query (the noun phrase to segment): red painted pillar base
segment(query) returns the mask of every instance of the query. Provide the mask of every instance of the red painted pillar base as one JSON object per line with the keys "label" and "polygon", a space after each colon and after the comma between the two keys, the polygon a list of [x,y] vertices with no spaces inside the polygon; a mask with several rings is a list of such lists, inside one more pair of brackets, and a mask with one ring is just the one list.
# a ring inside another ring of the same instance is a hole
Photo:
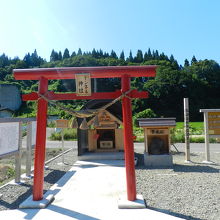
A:
{"label": "red painted pillar base", "polygon": [[[37,125],[36,144],[35,151],[34,172],[33,196],[33,200],[39,200],[43,199],[43,193],[44,173],[45,153],[46,135],[47,115],[47,108],[48,104],[46,103],[48,102],[41,98],[38,101],[37,123]],[[39,82],[39,93],[42,94],[46,93],[48,89],[48,80],[42,77]]]}
{"label": "red painted pillar base", "polygon": [[[133,137],[132,118],[132,112],[131,99],[125,96],[122,100],[123,121],[124,129],[124,141],[125,161],[126,174],[127,186],[127,200],[132,201],[136,200],[136,179],[135,174],[134,153]],[[125,75],[121,78],[121,82],[122,92],[127,92],[130,88],[130,76],[126,75]]]}

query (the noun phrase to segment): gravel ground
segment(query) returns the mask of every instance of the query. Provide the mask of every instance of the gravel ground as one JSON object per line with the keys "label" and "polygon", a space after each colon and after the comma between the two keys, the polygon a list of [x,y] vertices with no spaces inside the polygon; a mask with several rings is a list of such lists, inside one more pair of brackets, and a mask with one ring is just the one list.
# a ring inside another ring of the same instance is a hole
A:
{"label": "gravel ground", "polygon": [[[186,219],[202,219],[207,220],[220,219],[220,153],[211,154],[211,159],[217,164],[213,165],[201,164],[204,159],[204,153],[194,153],[191,157],[192,164],[184,164],[184,153],[173,154],[174,165],[173,169],[147,169],[140,165],[136,170],[137,184],[137,192],[145,198],[148,208],[166,213]],[[138,157],[141,157],[140,153]]]}
{"label": "gravel ground", "polygon": [[[18,185],[13,184],[9,184],[0,188],[0,200],[0,212],[1,210],[12,209],[17,209],[20,203],[30,196],[32,193],[33,179],[25,179],[25,183]],[[73,150],[65,154],[64,159],[65,165],[61,165],[57,164],[62,161],[62,157],[60,157],[47,164],[47,168],[45,170],[44,175],[45,173],[44,184],[44,193],[64,175],[72,166],[76,161],[77,159],[77,153],[76,149]]]}
{"label": "gravel ground", "polygon": [[[138,194],[142,194],[146,201],[148,208],[166,213],[186,219],[194,219],[215,220],[220,219],[220,153],[211,154],[211,158],[217,164],[213,165],[208,165],[200,163],[204,160],[204,153],[195,153],[191,155],[192,164],[184,164],[184,153],[174,153],[173,157],[174,163],[173,169],[146,169],[143,165],[143,154],[137,152],[136,156],[140,159],[138,165],[136,168],[137,190]],[[20,203],[32,194],[33,179],[29,179],[24,184],[18,185],[14,185],[10,184],[0,188],[0,193],[2,196],[0,199],[0,210],[12,209],[16,209]],[[70,165],[57,165],[61,161],[61,157],[48,164],[49,168],[45,170],[45,179],[44,190],[46,191],[66,173],[77,159],[77,154],[76,150],[68,152],[65,156],[65,162]]]}

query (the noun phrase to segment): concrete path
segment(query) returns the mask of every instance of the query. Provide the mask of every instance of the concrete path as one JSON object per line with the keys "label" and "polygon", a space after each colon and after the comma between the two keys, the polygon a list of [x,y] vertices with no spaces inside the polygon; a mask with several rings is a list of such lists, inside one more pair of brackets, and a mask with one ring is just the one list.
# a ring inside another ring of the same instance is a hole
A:
{"label": "concrete path", "polygon": [[[190,152],[205,153],[205,143],[191,143],[190,146]],[[220,143],[210,143],[210,152],[212,152],[219,153],[220,151]],[[185,143],[176,143],[175,145],[179,151],[184,152],[185,150]],[[171,148],[171,149],[175,151],[175,149],[172,145]]]}
{"label": "concrete path", "polygon": [[[192,152],[197,153],[195,152],[204,153],[205,151],[205,144],[203,143],[191,143],[190,146],[190,152]],[[46,143],[46,147],[49,148],[61,148],[62,144],[62,142],[60,141],[51,141],[47,140]],[[144,143],[134,143],[134,146],[135,152],[142,153],[144,152]],[[77,141],[65,141],[64,143],[64,147],[67,148],[71,148],[76,149],[77,147]],[[220,152],[220,143],[216,143],[214,144],[210,144],[210,152]],[[175,145],[180,152],[184,152],[185,150],[185,144],[183,143],[175,143]],[[25,148],[26,148],[26,141],[25,137],[22,141],[22,147]],[[171,145],[171,150],[176,151],[176,150],[173,145],[172,147]]]}
{"label": "concrete path", "polygon": [[166,220],[179,219],[179,218],[149,209],[118,209],[118,198],[127,196],[126,195],[125,172],[124,161],[120,160],[116,160],[112,161],[92,161],[94,162],[77,161],[70,171],[65,174],[46,194],[44,198],[51,194],[55,195],[55,199],[46,209],[23,209],[7,211],[0,211],[0,219],[4,219],[4,220],[17,218],[15,220],[24,219],[60,219],[64,220],[68,219],[95,220],[99,219],[104,220],[115,220],[119,219],[134,220],[143,220],[145,219],[150,220],[161,219]]}
{"label": "concrete path", "polygon": [[[61,148],[62,146],[62,142],[60,141],[51,141],[47,140],[46,143],[46,147],[49,148]],[[76,149],[77,147],[77,141],[65,141],[64,143],[64,147],[67,148],[72,148]],[[22,139],[22,148],[26,148],[28,146],[26,146],[27,144],[26,139]]]}

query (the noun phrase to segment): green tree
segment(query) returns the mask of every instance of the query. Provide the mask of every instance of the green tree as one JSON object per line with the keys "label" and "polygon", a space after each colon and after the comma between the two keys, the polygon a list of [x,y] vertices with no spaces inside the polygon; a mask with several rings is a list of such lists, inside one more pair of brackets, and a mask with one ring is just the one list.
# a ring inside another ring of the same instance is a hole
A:
{"label": "green tree", "polygon": [[70,58],[69,50],[66,48],[64,51],[63,55],[63,59]]}
{"label": "green tree", "polygon": [[60,52],[59,50],[58,56],[58,60],[62,60],[63,59],[62,54],[61,50]]}
{"label": "green tree", "polygon": [[10,62],[8,56],[7,56],[3,53],[0,57],[0,67],[4,67],[9,65]]}
{"label": "green tree", "polygon": [[128,62],[133,62],[134,59],[133,58],[132,51],[130,49],[129,56],[127,59]]}
{"label": "green tree", "polygon": [[92,53],[92,57],[97,58],[98,58],[98,54],[96,50],[94,49],[96,48],[93,48]]}
{"label": "green tree", "polygon": [[171,63],[174,68],[175,69],[179,69],[179,67],[178,63],[175,59],[173,55],[171,55],[169,60],[170,60]]}
{"label": "green tree", "polygon": [[123,50],[120,55],[120,60],[125,61],[125,57],[124,52]]}
{"label": "green tree", "polygon": [[26,67],[28,67],[32,66],[32,62],[30,53],[29,53],[27,54],[26,54],[23,60],[26,64]]}
{"label": "green tree", "polygon": [[44,61],[43,60],[40,56],[38,56],[36,48],[33,53],[31,55],[31,66],[38,66],[38,67],[42,64],[43,64]]}
{"label": "green tree", "polygon": [[106,52],[103,54],[103,58],[108,58],[109,57],[109,53]]}
{"label": "green tree", "polygon": [[171,54],[170,59],[169,59],[171,63],[175,62],[174,56]]}
{"label": "green tree", "polygon": [[169,61],[169,59],[167,55],[166,55],[162,52],[160,55],[160,60],[165,60]]}
{"label": "green tree", "polygon": [[103,58],[104,54],[102,50],[100,49],[98,52],[98,58]]}
{"label": "green tree", "polygon": [[[0,55],[0,77],[1,83],[16,83],[24,94],[37,89],[36,81],[27,80],[25,81],[15,81],[12,73],[13,69],[18,68],[47,67],[83,66],[99,66],[134,65],[139,62],[145,65],[158,65],[156,78],[151,78],[141,77],[132,79],[132,87],[142,91],[147,91],[151,94],[148,99],[133,99],[133,110],[134,114],[138,113],[150,108],[159,116],[170,117],[175,117],[179,120],[183,120],[183,98],[188,97],[190,101],[190,121],[202,120],[202,114],[198,113],[200,108],[220,108],[220,68],[218,63],[212,60],[203,60],[197,61],[194,55],[190,64],[188,60],[184,60],[184,67],[179,66],[173,55],[169,57],[163,53],[159,54],[158,50],[151,52],[150,47],[148,51],[141,55],[140,51],[137,51],[137,55],[133,58],[131,50],[125,62],[123,50],[118,58],[115,52],[111,52],[111,56],[106,52],[99,50],[84,52],[79,48],[78,53],[73,52],[70,59],[60,59],[59,55],[56,51],[52,50],[51,55],[51,62],[47,62],[38,55],[36,50],[32,53],[27,53],[22,61],[19,57],[9,58],[4,54]],[[50,80],[49,89],[56,90],[61,92],[74,91],[74,82],[69,80]],[[114,91],[120,88],[120,79],[98,79],[98,91]],[[81,99],[77,101],[65,101],[75,107],[84,103]],[[142,62],[138,57],[143,58]]]}
{"label": "green tree", "polygon": [[188,60],[186,58],[184,61],[184,67],[189,67],[189,65],[190,65]]}
{"label": "green tree", "polygon": [[149,60],[148,53],[146,51],[144,54],[143,61],[148,61]]}
{"label": "green tree", "polygon": [[156,60],[157,60],[161,57],[159,57],[159,53],[158,50],[154,51],[154,49],[152,53],[152,58]]}
{"label": "green tree", "polygon": [[151,59],[152,59],[152,54],[150,49],[149,47],[147,54],[148,54],[148,58]]}
{"label": "green tree", "polygon": [[195,64],[196,62],[197,64],[197,58],[196,60],[195,56],[193,56],[191,61],[191,65]]}
{"label": "green tree", "polygon": [[152,60],[144,63],[146,65],[153,64],[158,65],[157,74],[155,78],[146,81],[143,86],[143,89],[149,91],[150,95],[149,99],[141,101],[141,103],[137,103],[135,108],[135,112],[143,111],[147,105],[155,111],[157,115],[168,117],[176,117],[181,120],[181,114],[179,113],[182,109],[182,99],[184,96],[183,90],[181,84],[181,74],[180,70],[174,68],[170,61],[162,60]]}
{"label": "green tree", "polygon": [[134,57],[134,62],[138,63],[142,63],[143,61],[143,54],[141,50],[138,50],[137,53],[136,57]]}
{"label": "green tree", "polygon": [[50,60],[51,62],[59,60],[59,58],[58,60],[59,56],[57,52],[53,49],[50,56]]}
{"label": "green tree", "polygon": [[79,48],[77,54],[79,56],[83,55],[82,54],[82,52],[81,48]]}
{"label": "green tree", "polygon": [[113,50],[112,49],[110,56],[112,58],[118,59],[116,52]]}
{"label": "green tree", "polygon": [[71,55],[71,57],[75,57],[76,56],[76,52],[74,50]]}

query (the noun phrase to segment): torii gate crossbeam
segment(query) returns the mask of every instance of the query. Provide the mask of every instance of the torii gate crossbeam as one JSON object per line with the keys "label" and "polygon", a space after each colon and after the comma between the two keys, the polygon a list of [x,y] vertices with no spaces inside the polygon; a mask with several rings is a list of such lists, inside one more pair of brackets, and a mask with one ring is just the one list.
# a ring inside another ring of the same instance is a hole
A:
{"label": "torii gate crossbeam", "polygon": [[[46,136],[47,110],[48,104],[46,100],[41,97],[41,95],[45,96],[49,100],[93,99],[113,99],[130,90],[130,81],[131,77],[155,77],[156,73],[156,66],[152,65],[153,66],[123,66],[91,67],[77,67],[55,68],[22,69],[15,69],[13,72],[16,80],[38,80],[39,84],[38,93],[34,93],[23,95],[23,101],[32,100],[38,100],[37,123],[36,146],[35,152],[34,173],[33,198],[34,201],[43,199],[43,188],[44,172],[45,152]],[[90,73],[91,78],[121,78],[121,91],[105,93],[94,93],[90,96],[78,96],[74,93],[57,94],[48,90],[48,80],[55,79],[74,79],[77,73]],[[135,175],[134,154],[132,120],[131,98],[148,98],[148,92],[140,92],[133,90],[122,98],[122,104],[123,119],[124,133],[124,140],[125,162],[127,186],[127,199],[133,202],[136,198],[136,180]]]}

